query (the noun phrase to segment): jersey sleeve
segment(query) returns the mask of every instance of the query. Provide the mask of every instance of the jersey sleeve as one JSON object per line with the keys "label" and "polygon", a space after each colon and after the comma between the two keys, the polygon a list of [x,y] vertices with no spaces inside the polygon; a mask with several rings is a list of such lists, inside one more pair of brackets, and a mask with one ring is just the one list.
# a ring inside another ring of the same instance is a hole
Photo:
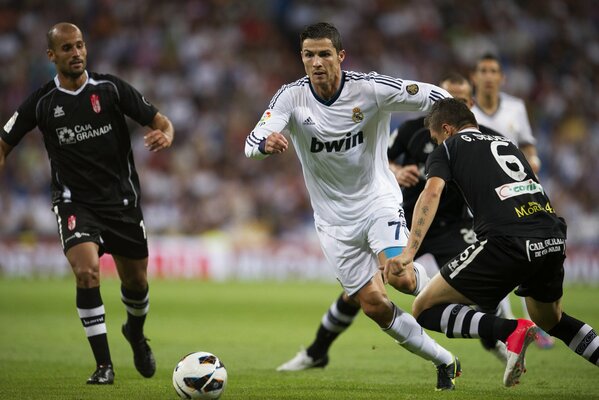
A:
{"label": "jersey sleeve", "polygon": [[408,80],[404,80],[384,75],[374,74],[371,79],[374,83],[375,94],[380,108],[385,111],[393,112],[398,111],[429,111],[434,102],[443,98],[453,97],[445,90],[434,85],[417,81]]}
{"label": "jersey sleeve", "polygon": [[450,181],[452,178],[451,170],[449,162],[449,151],[446,142],[443,142],[431,153],[427,159],[426,164],[425,171],[427,179],[434,177],[438,177],[442,179],[446,182]]}
{"label": "jersey sleeve", "polygon": [[536,145],[536,139],[534,138],[528,116],[524,102],[520,100],[517,105],[517,111],[516,115],[517,121],[519,127],[518,138],[518,146],[527,145]]}
{"label": "jersey sleeve", "polygon": [[128,83],[115,76],[108,75],[109,79],[115,84],[118,90],[119,104],[124,114],[128,116],[143,126],[149,125],[158,111],[158,109],[152,104],[136,89]]}
{"label": "jersey sleeve", "polygon": [[262,159],[268,156],[264,148],[267,137],[274,132],[281,132],[285,130],[289,123],[291,114],[292,104],[290,91],[286,84],[277,92],[269,104],[269,108],[265,111],[253,130],[246,138],[245,145],[245,154],[247,158]]}
{"label": "jersey sleeve", "polygon": [[38,125],[36,114],[36,106],[39,99],[39,90],[30,96],[23,102],[12,116],[5,124],[0,132],[0,138],[11,146],[16,146],[24,136]]}

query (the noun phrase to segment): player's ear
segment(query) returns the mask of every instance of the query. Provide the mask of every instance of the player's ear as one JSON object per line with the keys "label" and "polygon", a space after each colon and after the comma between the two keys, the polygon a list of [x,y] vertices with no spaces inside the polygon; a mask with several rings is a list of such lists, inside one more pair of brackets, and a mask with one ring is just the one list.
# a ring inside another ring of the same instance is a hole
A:
{"label": "player's ear", "polygon": [[46,51],[48,59],[53,63],[55,63],[55,54],[53,50],[51,49],[47,49]]}
{"label": "player's ear", "polygon": [[341,64],[344,61],[346,53],[345,50],[340,50],[338,54],[338,59]]}

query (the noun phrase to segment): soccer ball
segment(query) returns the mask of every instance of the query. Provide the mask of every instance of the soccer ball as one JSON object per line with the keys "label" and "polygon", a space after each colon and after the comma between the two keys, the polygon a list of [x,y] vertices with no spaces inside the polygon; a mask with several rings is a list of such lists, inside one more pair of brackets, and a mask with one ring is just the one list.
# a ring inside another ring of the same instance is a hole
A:
{"label": "soccer ball", "polygon": [[222,394],[226,386],[227,380],[227,372],[223,364],[218,357],[213,354],[206,352],[195,352],[184,356],[174,369],[173,374],[173,385],[178,395],[183,399],[218,399]]}

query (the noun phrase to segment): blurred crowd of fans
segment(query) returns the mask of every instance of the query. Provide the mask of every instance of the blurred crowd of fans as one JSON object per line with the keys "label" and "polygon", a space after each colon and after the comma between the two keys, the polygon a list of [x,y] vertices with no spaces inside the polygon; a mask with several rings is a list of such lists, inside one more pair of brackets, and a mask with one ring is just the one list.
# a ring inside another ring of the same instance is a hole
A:
{"label": "blurred crowd of fans", "polygon": [[[261,162],[245,159],[243,142],[280,86],[305,75],[300,60],[298,34],[305,25],[322,20],[332,22],[340,29],[348,55],[342,68],[367,72],[373,70],[398,77],[436,83],[449,69],[469,75],[478,56],[488,51],[499,55],[507,78],[503,91],[525,98],[542,163],[541,179],[557,211],[568,220],[570,243],[598,245],[599,239],[599,132],[599,9],[594,1],[538,0],[375,0],[302,1],[284,0],[160,0],[0,1],[0,117],[2,127],[29,93],[54,76],[54,66],[47,61],[45,35],[50,26],[61,21],[73,22],[82,29],[88,48],[88,70],[116,75],[130,82],[172,120],[177,131],[173,149],[153,154],[143,149],[142,128],[135,127],[133,137],[136,164],[142,181],[143,204],[146,223],[152,234],[208,234],[216,230],[244,238],[313,236],[312,213],[297,159],[290,153]],[[39,132],[34,131],[12,152],[0,177],[0,236],[13,238],[26,231],[42,236],[56,236],[56,222],[49,202],[49,164]],[[405,115],[393,120],[398,124]]]}

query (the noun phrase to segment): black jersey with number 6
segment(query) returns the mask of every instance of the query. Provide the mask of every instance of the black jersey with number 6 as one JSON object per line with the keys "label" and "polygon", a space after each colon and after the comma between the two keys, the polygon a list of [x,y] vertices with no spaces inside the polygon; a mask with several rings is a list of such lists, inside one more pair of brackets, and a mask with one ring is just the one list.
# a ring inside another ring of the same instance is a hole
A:
{"label": "black jersey with number 6", "polygon": [[565,238],[565,223],[556,216],[548,198],[524,156],[506,137],[483,134],[475,129],[466,129],[446,140],[433,151],[427,160],[426,168],[427,178],[438,177],[457,186],[474,215],[474,230],[479,240],[487,236],[545,237]]}
{"label": "black jersey with number 6", "polygon": [[[403,201],[403,208],[405,212],[407,224],[411,227],[414,207],[426,183],[425,174],[426,161],[433,150],[437,147],[431,139],[430,131],[424,125],[424,117],[406,121],[392,132],[393,139],[388,151],[388,158],[392,161],[399,159],[402,166],[413,164],[417,165],[420,172],[420,180],[416,185],[409,187],[402,187]],[[430,231],[438,229],[443,233],[447,225],[471,219],[461,195],[454,185],[448,185],[442,197]],[[480,131],[485,134],[501,136],[498,132],[484,126],[479,126]]]}
{"label": "black jersey with number 6", "polygon": [[50,161],[52,176],[51,186],[53,204],[72,201],[99,209],[118,209],[138,205],[140,193],[138,176],[134,164],[129,133],[125,114],[142,125],[149,125],[158,111],[134,87],[114,76],[90,72],[84,85],[76,91],[70,91],[60,87],[57,78],[49,82],[26,99],[0,133],[0,137],[11,146],[17,145],[24,135],[37,126],[42,133]]}

